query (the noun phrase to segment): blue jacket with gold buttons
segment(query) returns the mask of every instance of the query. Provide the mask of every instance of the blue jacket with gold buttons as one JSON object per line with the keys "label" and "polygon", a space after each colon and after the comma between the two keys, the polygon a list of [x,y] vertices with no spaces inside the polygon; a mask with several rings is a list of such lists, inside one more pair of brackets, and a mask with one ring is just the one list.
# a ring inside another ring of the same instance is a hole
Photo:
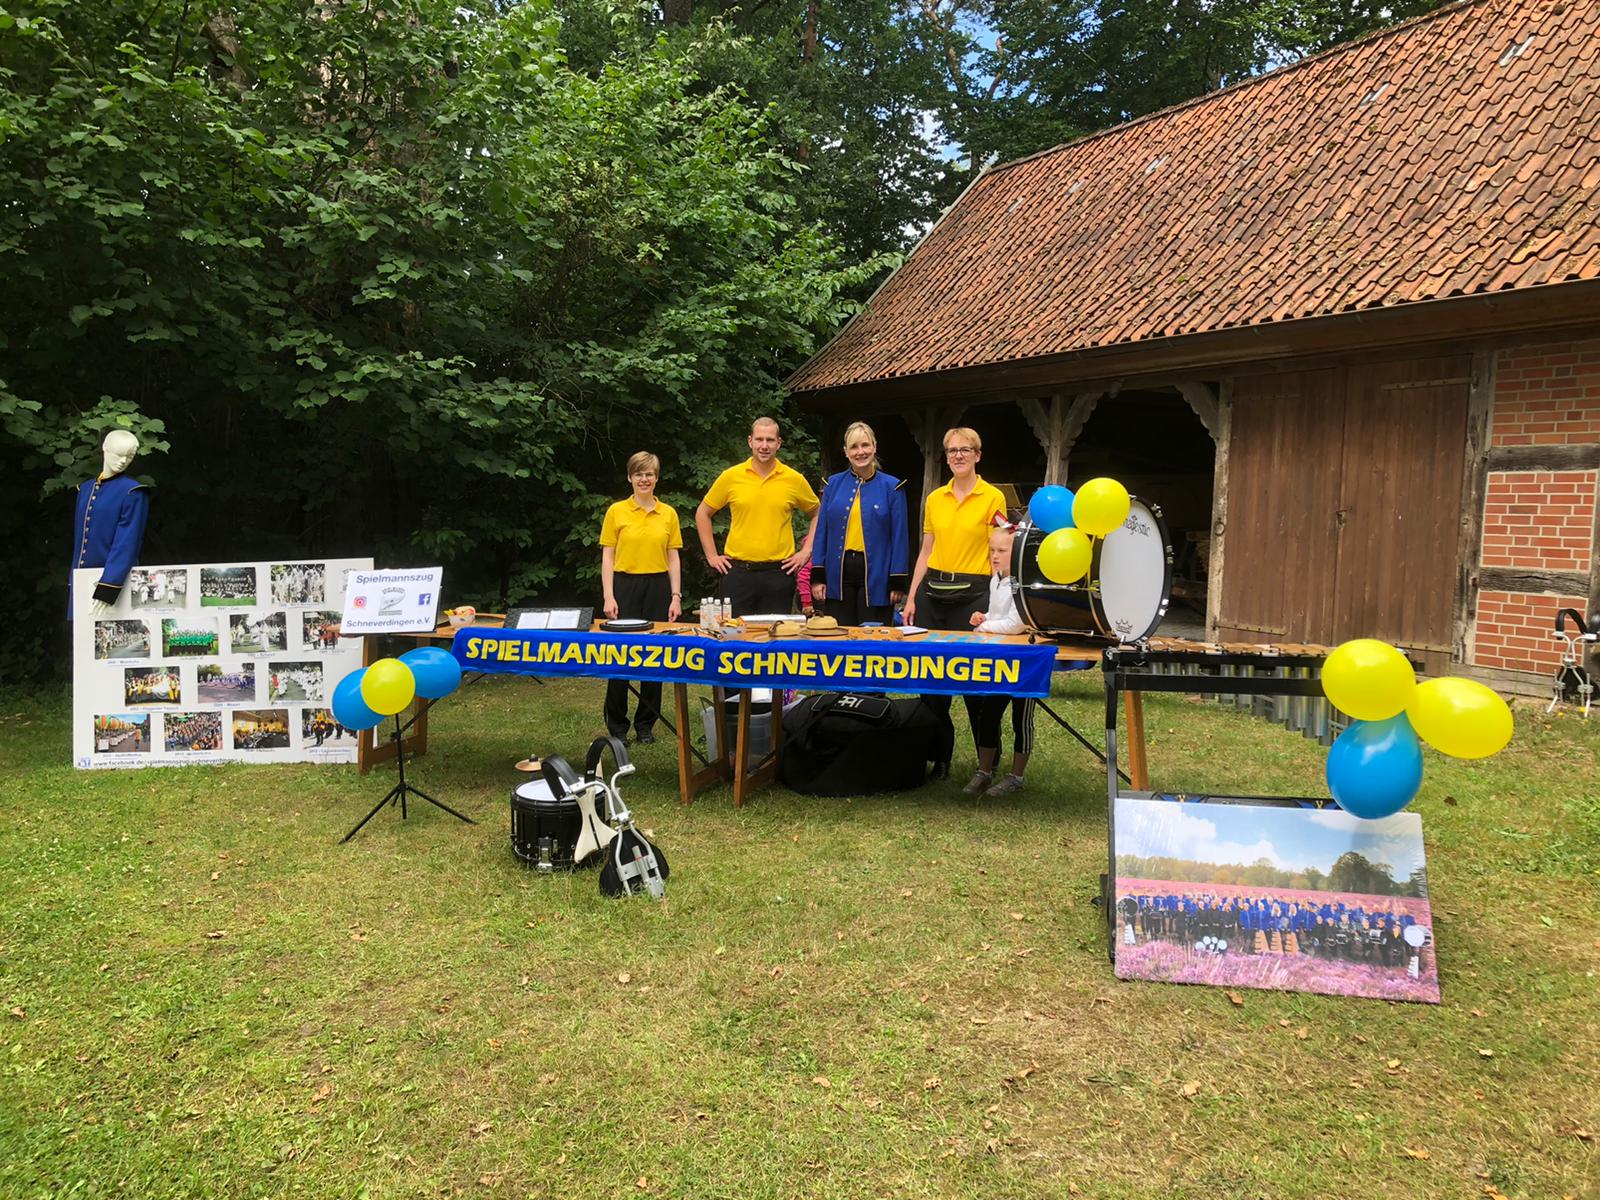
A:
{"label": "blue jacket with gold buttons", "polygon": [[821,496],[821,512],[813,545],[813,583],[817,582],[816,570],[823,569],[828,599],[843,599],[842,572],[845,540],[849,515],[859,487],[865,556],[867,603],[874,606],[889,605],[892,586],[904,590],[910,570],[910,545],[906,504],[902,481],[879,469],[869,480],[861,481],[848,469],[827,478]]}
{"label": "blue jacket with gold buttons", "polygon": [[125,473],[104,480],[97,478],[81,484],[78,490],[74,528],[73,568],[104,568],[94,591],[94,598],[114,604],[132,568],[138,560],[148,513],[148,492],[145,486]]}

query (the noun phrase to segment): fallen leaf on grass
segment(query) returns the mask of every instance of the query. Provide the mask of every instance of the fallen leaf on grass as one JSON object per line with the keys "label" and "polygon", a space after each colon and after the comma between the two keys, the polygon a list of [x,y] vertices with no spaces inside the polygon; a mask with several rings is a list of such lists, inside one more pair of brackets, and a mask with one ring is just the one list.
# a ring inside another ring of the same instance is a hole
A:
{"label": "fallen leaf on grass", "polygon": [[771,977],[775,979],[781,978],[784,973],[784,968],[780,965],[773,967],[770,972]]}
{"label": "fallen leaf on grass", "polygon": [[487,1173],[480,1176],[477,1180],[478,1185],[486,1188],[495,1186],[499,1179],[499,1175],[494,1173]]}
{"label": "fallen leaf on grass", "polygon": [[1025,919],[1025,915],[1019,911],[1012,911],[1008,914],[1013,921],[1022,921]]}
{"label": "fallen leaf on grass", "polygon": [[217,940],[225,938],[227,934],[225,930],[215,930],[204,933],[204,937],[208,940]]}
{"label": "fallen leaf on grass", "polygon": [[643,1191],[649,1189],[649,1184],[646,1176],[642,1175],[636,1179],[635,1184],[636,1189]]}
{"label": "fallen leaf on grass", "polygon": [[632,978],[631,973],[627,972],[620,972],[616,977],[619,984],[625,985],[631,982]]}
{"label": "fallen leaf on grass", "polygon": [[219,869],[211,873],[210,877],[211,881],[216,881],[220,879],[221,873]]}
{"label": "fallen leaf on grass", "polygon": [[985,1026],[990,1023],[988,1019],[975,1016],[971,1018],[971,1023],[976,1026]]}
{"label": "fallen leaf on grass", "polygon": [[493,1122],[486,1121],[479,1123],[473,1123],[469,1125],[469,1136],[475,1138],[480,1138],[486,1136],[493,1127]]}
{"label": "fallen leaf on grass", "polygon": [[1000,1143],[998,1137],[992,1137],[987,1140],[985,1148],[987,1153],[992,1154],[997,1154]]}
{"label": "fallen leaf on grass", "polygon": [[1427,1149],[1418,1147],[1404,1147],[1404,1153],[1406,1157],[1417,1160],[1427,1160],[1432,1156]]}
{"label": "fallen leaf on grass", "polygon": [[1574,1126],[1569,1125],[1558,1130],[1561,1134],[1573,1137],[1581,1141],[1592,1142],[1594,1138],[1592,1131]]}
{"label": "fallen leaf on grass", "polygon": [[1494,1057],[1494,1050],[1487,1048],[1478,1048],[1477,1052],[1480,1057],[1486,1058],[1490,1058]]}
{"label": "fallen leaf on grass", "polygon": [[368,940],[368,934],[360,931],[352,931],[350,935],[350,940],[357,942],[364,942]]}
{"label": "fallen leaf on grass", "polygon": [[1392,1073],[1398,1071],[1401,1065],[1401,1060],[1392,1058],[1386,1061],[1386,1070]]}
{"label": "fallen leaf on grass", "polygon": [[926,1078],[923,1085],[924,1090],[929,1091],[936,1090],[942,1086],[942,1079],[937,1076]]}
{"label": "fallen leaf on grass", "polygon": [[824,1089],[831,1088],[831,1081],[825,1076],[818,1075],[813,1077],[811,1082],[815,1085]]}
{"label": "fallen leaf on grass", "polygon": [[1243,1006],[1243,999],[1237,992],[1229,990],[1226,994],[1230,1002],[1234,1006]]}
{"label": "fallen leaf on grass", "polygon": [[1290,1028],[1291,1022],[1286,1018],[1280,1018],[1277,1023],[1281,1028]]}
{"label": "fallen leaf on grass", "polygon": [[14,1006],[9,1010],[12,1017],[21,1020],[26,1019],[26,1010],[19,1006]]}
{"label": "fallen leaf on grass", "polygon": [[1306,1040],[1309,1036],[1309,1029],[1303,1026],[1295,1030],[1294,1036],[1300,1040]]}
{"label": "fallen leaf on grass", "polygon": [[319,1103],[329,1098],[333,1092],[333,1088],[331,1084],[324,1084],[313,1096],[311,1102],[314,1104]]}
{"label": "fallen leaf on grass", "polygon": [[1182,1088],[1182,1092],[1185,1097],[1193,1097],[1200,1092],[1202,1086],[1199,1082],[1191,1081],[1184,1084]]}
{"label": "fallen leaf on grass", "polygon": [[912,889],[907,888],[900,891],[901,898],[912,898],[914,894]]}
{"label": "fallen leaf on grass", "polygon": [[1480,1010],[1476,1008],[1469,1010],[1469,1015],[1475,1018],[1482,1018],[1486,1015]]}
{"label": "fallen leaf on grass", "polygon": [[864,1107],[871,1111],[878,1111],[882,1106],[882,1100],[875,1097],[869,1097],[862,1101]]}

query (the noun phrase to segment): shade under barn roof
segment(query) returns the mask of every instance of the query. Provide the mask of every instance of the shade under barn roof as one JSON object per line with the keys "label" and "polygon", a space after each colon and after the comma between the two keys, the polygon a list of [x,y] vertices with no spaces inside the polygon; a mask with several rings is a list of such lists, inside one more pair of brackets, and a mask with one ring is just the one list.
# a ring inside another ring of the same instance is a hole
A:
{"label": "shade under barn roof", "polygon": [[788,381],[800,393],[1206,333],[1600,278],[1600,4],[1587,0],[1471,0],[1182,105],[994,169],[979,177],[856,318]]}

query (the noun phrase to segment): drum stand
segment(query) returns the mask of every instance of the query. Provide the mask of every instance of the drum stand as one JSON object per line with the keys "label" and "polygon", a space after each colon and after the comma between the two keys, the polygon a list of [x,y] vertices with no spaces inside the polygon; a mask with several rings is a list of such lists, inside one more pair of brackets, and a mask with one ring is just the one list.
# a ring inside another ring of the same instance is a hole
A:
{"label": "drum stand", "polygon": [[[1042,699],[1037,699],[1035,705],[1080,743],[1104,765],[1109,765],[1106,755],[1053,709]],[[1117,773],[1124,783],[1131,784],[1131,777],[1118,766]]]}
{"label": "drum stand", "polygon": [[[399,804],[403,820],[407,818],[407,796],[413,794],[462,821],[469,824],[476,824],[473,820],[408,783],[404,769],[405,754],[403,737],[407,726],[402,726],[398,712],[394,717],[395,725],[394,739],[398,772],[398,781],[361,821],[342,838],[340,844],[348,843],[385,805]],[[431,700],[422,712],[432,705]]]}

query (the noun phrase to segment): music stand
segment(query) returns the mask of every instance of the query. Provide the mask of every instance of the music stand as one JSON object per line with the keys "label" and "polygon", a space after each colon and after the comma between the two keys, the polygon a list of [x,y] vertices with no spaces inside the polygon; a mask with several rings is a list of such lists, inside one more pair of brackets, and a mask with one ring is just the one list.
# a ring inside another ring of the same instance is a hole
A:
{"label": "music stand", "polygon": [[[407,781],[404,769],[405,754],[403,737],[406,727],[401,725],[400,716],[396,712],[394,719],[396,728],[394,736],[398,774],[398,781],[367,815],[341,839],[341,844],[346,843],[385,806],[399,802],[403,820],[407,818],[406,796],[413,794],[464,822],[470,824],[477,824],[472,819],[436,799]],[[431,699],[422,711],[426,712],[433,705]]]}

